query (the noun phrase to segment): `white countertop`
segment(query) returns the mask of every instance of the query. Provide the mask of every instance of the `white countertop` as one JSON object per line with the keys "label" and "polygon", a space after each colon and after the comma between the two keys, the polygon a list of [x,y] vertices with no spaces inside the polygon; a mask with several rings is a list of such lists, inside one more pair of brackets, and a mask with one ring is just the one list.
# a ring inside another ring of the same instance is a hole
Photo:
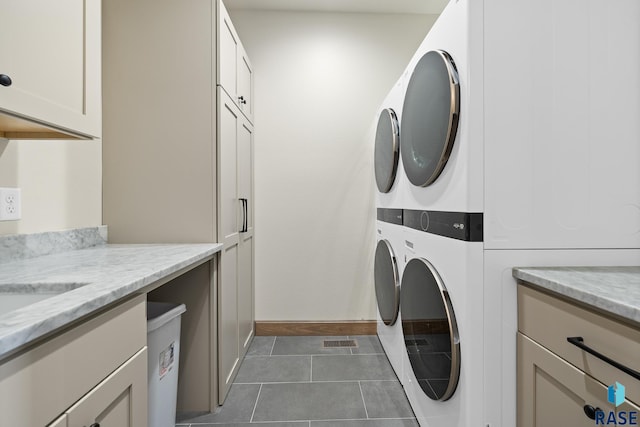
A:
{"label": "white countertop", "polygon": [[539,267],[513,268],[513,276],[517,279],[587,305],[606,313],[612,314],[625,320],[640,324],[640,266],[632,267]]}
{"label": "white countertop", "polygon": [[[112,245],[108,244],[54,254],[0,263],[0,292],[10,292],[18,288],[23,292],[36,294],[52,287],[72,288],[67,291],[7,313],[0,313],[0,359],[77,320],[93,313],[110,304],[134,294],[143,292],[146,287],[178,271],[195,266],[211,258],[222,249],[222,244],[164,244]],[[77,284],[85,284],[76,288]]]}

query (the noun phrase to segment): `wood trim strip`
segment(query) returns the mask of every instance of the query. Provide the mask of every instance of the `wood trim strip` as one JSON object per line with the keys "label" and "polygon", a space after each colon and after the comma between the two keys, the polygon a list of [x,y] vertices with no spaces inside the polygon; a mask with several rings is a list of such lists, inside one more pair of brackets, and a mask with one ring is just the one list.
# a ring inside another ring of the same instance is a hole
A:
{"label": "wood trim strip", "polygon": [[367,335],[375,335],[377,330],[376,321],[345,321],[337,322],[327,321],[319,322],[307,321],[303,322],[271,321],[256,321],[255,326],[255,336],[344,336]]}

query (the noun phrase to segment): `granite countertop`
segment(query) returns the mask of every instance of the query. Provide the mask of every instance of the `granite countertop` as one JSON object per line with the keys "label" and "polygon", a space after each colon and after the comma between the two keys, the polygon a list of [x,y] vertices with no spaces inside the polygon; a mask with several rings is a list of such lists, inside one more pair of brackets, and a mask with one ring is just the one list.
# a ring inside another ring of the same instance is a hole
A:
{"label": "granite countertop", "polygon": [[602,311],[635,323],[640,325],[640,266],[632,267],[525,267],[513,269],[513,276],[517,279],[590,306]]}
{"label": "granite countertop", "polygon": [[211,258],[222,248],[222,244],[163,244],[121,245],[101,244],[96,246],[29,258],[4,260],[0,265],[0,295],[15,292],[36,294],[41,293],[64,292],[12,311],[0,313],[0,359],[71,323],[108,305],[138,292],[143,292],[144,288],[178,271]]}

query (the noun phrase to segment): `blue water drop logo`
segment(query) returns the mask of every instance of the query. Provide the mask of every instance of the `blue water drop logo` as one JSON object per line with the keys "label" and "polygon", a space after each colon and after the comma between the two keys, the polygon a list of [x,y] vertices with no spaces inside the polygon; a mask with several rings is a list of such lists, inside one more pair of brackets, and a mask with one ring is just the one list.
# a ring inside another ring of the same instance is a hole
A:
{"label": "blue water drop logo", "polygon": [[608,387],[608,401],[613,404],[617,407],[623,403],[625,399],[625,387],[621,384],[619,382],[615,382],[615,384]]}

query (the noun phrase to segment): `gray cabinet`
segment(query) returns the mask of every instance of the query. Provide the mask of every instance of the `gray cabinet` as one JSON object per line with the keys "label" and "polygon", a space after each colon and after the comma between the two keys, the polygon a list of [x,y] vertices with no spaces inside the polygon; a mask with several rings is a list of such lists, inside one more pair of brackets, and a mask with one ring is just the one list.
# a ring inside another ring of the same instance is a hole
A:
{"label": "gray cabinet", "polygon": [[592,378],[522,334],[518,332],[518,427],[544,427],[553,426],[590,427],[594,426],[594,421],[586,416],[584,408],[589,405],[595,409],[608,409],[610,405],[606,402],[607,388]]}
{"label": "gray cabinet", "polygon": [[218,149],[219,193],[219,229],[222,242],[224,246],[220,256],[220,277],[218,307],[219,331],[219,357],[220,399],[223,401],[239,367],[239,362],[246,352],[254,334],[254,282],[253,167],[253,127],[230,96],[219,87]]}
{"label": "gray cabinet", "polygon": [[[638,411],[637,403],[640,399],[640,381],[568,342],[567,337],[582,337],[584,342],[598,351],[635,370],[640,369],[638,356],[640,349],[640,328],[617,320],[562,299],[521,284],[518,289],[517,385],[517,427],[544,427],[552,425],[579,427],[589,427],[594,425],[597,410],[606,419],[631,411]],[[617,381],[626,387],[626,400],[618,407],[608,402],[608,387]]]}
{"label": "gray cabinet", "polygon": [[0,137],[15,139],[28,138],[100,138],[101,132],[101,0],[68,0],[53,2],[45,0],[7,0],[2,3],[3,26],[0,41],[0,74],[5,76],[0,89]]}
{"label": "gray cabinet", "polygon": [[[252,95],[252,72],[236,33],[220,0],[191,1],[153,0],[108,0],[103,6],[103,94],[104,98],[103,155],[103,221],[109,225],[109,241],[115,243],[178,243],[221,242],[224,246],[211,278],[211,310],[205,314],[209,323],[212,354],[193,356],[198,363],[185,364],[191,378],[200,376],[186,388],[179,388],[178,411],[191,412],[214,410],[223,401],[253,334],[253,126],[248,116],[252,104],[241,102],[239,92],[244,94],[243,101]],[[220,13],[225,13],[227,32],[220,30]],[[201,344],[185,342],[184,355]],[[198,289],[205,289],[207,284],[199,281]]]}
{"label": "gray cabinet", "polygon": [[105,427],[147,426],[146,297],[138,296],[121,304],[43,342],[5,361],[0,362],[0,410],[4,424],[14,426],[56,426],[83,427],[98,422]]}
{"label": "gray cabinet", "polygon": [[147,425],[147,351],[146,347],[139,352],[110,375],[67,411],[67,427],[84,427],[96,423],[103,427],[138,427]]}
{"label": "gray cabinet", "polygon": [[223,3],[219,1],[218,40],[218,75],[217,82],[227,93],[251,123],[253,123],[253,68],[246,52],[228,13]]}

